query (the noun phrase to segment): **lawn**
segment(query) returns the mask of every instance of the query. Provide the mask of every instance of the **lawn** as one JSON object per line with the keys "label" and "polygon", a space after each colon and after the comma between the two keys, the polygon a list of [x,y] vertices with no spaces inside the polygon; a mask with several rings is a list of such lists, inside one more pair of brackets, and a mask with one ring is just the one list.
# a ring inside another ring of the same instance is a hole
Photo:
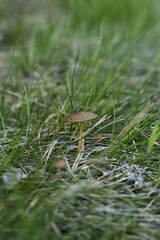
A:
{"label": "lawn", "polygon": [[[160,37],[159,32],[160,20],[159,16],[160,2],[156,0],[67,0],[16,1],[1,0],[0,9],[0,183],[0,240],[48,240],[52,239],[63,240],[156,240],[160,239],[160,98]],[[71,114],[83,111],[90,111],[97,114],[97,118],[84,122],[82,148],[78,154],[78,138],[79,124],[65,121]],[[65,161],[66,167],[62,169],[57,169],[56,164],[58,160]]]}

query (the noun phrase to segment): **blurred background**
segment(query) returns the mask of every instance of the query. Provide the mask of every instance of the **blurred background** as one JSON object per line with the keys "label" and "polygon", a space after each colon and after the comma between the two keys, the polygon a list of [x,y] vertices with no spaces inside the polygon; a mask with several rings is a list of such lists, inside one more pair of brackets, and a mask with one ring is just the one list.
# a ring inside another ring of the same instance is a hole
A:
{"label": "blurred background", "polygon": [[[159,1],[155,0],[136,0],[132,1],[124,0],[120,1],[116,0],[80,0],[70,0],[66,1],[60,0],[43,0],[27,1],[17,0],[13,1],[5,0],[1,0],[0,9],[0,27],[1,71],[3,71],[4,58],[9,55],[13,55],[17,57],[17,66],[28,73],[35,63],[48,68],[57,61],[66,60],[66,58],[76,56],[79,50],[84,58],[88,58],[93,51],[101,44],[101,47],[104,51],[103,56],[107,59],[109,57],[117,61],[124,61],[125,55],[128,57],[132,50],[142,60],[151,62],[157,53],[157,47],[159,51]],[[4,54],[6,50],[12,50],[12,52]]]}

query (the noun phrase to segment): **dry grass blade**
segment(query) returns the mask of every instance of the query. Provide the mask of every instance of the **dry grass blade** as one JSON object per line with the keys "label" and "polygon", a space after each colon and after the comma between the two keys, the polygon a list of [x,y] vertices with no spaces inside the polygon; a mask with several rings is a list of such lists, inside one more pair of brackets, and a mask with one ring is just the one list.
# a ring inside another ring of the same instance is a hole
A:
{"label": "dry grass blade", "polygon": [[78,154],[76,159],[72,167],[71,172],[73,175],[74,173],[77,169],[81,159],[82,159],[83,154],[84,150],[84,138],[82,141],[82,146],[81,150]]}
{"label": "dry grass blade", "polygon": [[5,139],[8,133],[9,132],[6,132],[0,142],[0,146]]}
{"label": "dry grass blade", "polygon": [[47,163],[52,151],[57,143],[57,140],[53,140],[49,147],[48,148],[45,152],[43,156],[42,157],[42,161],[45,162],[46,165]]}

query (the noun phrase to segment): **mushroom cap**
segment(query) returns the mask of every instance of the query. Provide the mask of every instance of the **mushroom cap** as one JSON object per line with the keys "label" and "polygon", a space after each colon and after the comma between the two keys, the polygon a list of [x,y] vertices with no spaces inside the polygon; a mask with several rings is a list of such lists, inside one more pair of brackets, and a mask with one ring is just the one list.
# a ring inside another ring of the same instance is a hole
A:
{"label": "mushroom cap", "polygon": [[65,161],[61,159],[56,159],[55,163],[54,161],[54,167],[56,168],[60,168],[58,169],[62,168],[61,169],[67,168],[65,167],[67,166]]}
{"label": "mushroom cap", "polygon": [[93,119],[97,117],[97,115],[91,112],[79,112],[75,113],[71,115],[68,117],[67,117],[66,121],[69,122],[82,122]]}

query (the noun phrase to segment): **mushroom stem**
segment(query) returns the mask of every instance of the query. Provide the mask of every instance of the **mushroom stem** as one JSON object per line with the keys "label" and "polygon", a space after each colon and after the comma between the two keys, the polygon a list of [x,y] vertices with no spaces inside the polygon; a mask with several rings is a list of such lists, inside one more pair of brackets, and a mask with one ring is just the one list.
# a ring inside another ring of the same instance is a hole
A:
{"label": "mushroom stem", "polygon": [[79,135],[78,148],[78,154],[81,150],[82,144],[83,130],[83,122],[80,122],[80,126]]}

